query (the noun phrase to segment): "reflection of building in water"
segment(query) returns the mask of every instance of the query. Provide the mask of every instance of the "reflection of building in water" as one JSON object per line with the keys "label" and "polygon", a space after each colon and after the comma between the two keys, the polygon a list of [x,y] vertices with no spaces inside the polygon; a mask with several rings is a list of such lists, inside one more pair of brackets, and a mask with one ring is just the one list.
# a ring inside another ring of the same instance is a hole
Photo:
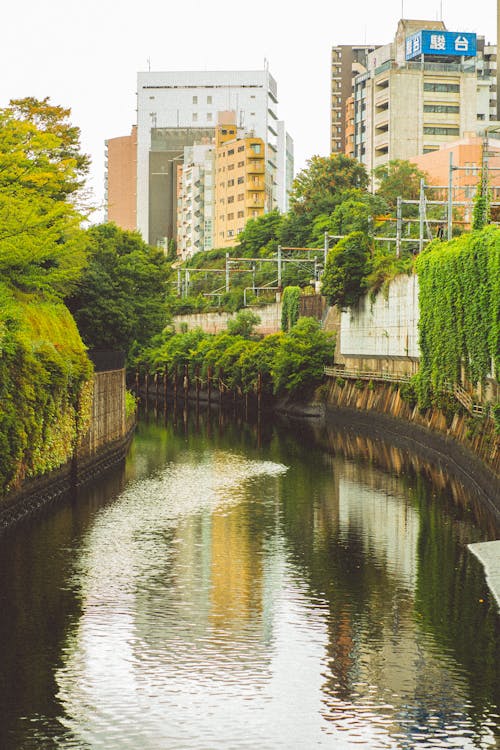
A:
{"label": "reflection of building in water", "polygon": [[417,546],[420,524],[418,515],[401,496],[393,496],[388,492],[374,492],[373,489],[363,487],[352,479],[345,477],[340,481],[339,494],[339,519],[340,539],[344,538],[353,526],[362,529],[362,536],[365,553],[375,557],[379,565],[383,566],[397,579],[399,583],[410,590],[414,589],[417,572]]}

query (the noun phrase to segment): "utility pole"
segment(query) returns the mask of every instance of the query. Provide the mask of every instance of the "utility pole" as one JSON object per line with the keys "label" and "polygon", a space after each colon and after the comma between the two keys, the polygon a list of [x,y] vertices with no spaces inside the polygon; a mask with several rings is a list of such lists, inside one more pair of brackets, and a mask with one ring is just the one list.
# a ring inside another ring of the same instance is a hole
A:
{"label": "utility pole", "polygon": [[423,249],[424,239],[424,225],[425,203],[425,188],[424,179],[421,177],[420,184],[419,214],[419,252],[421,253]]}
{"label": "utility pole", "polygon": [[229,277],[229,262],[230,264],[229,257],[229,252],[227,252],[226,255],[225,276],[225,290],[227,294],[229,291],[229,286],[230,282]]}
{"label": "utility pole", "polygon": [[449,242],[452,238],[453,218],[453,169],[454,171],[453,162],[453,151],[450,150],[449,159],[449,174],[448,197],[447,220],[447,238]]}
{"label": "utility pole", "polygon": [[278,264],[277,262],[278,270],[278,279],[277,283],[279,290],[281,290],[282,282],[282,250],[281,245],[278,245],[278,259],[277,257]]}
{"label": "utility pole", "polygon": [[398,258],[401,256],[401,252],[402,220],[402,196],[397,196],[397,210],[396,233],[396,255]]}

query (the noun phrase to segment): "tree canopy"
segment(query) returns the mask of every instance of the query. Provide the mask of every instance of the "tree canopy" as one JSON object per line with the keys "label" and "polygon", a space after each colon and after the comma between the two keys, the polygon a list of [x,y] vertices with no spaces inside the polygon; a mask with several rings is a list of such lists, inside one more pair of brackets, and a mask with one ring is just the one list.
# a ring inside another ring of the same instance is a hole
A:
{"label": "tree canopy", "polygon": [[84,245],[80,228],[83,215],[76,205],[78,192],[88,168],[88,158],[80,153],[79,130],[68,122],[69,110],[50,105],[48,99],[41,101],[32,98],[12,101],[9,106],[0,110],[0,275],[12,286],[26,292],[40,291],[60,297],[72,288],[85,262]]}
{"label": "tree canopy", "polygon": [[143,345],[162,330],[167,321],[165,301],[166,293],[166,282],[169,265],[162,251],[146,244],[138,233],[123,230],[112,224],[104,224],[90,228],[87,232],[88,264],[84,271],[77,290],[67,298],[67,304],[74,316],[85,343],[92,348],[103,348],[120,349],[128,353],[133,343]]}
{"label": "tree canopy", "polygon": [[393,210],[396,208],[398,195],[405,199],[415,200],[419,198],[420,190],[420,182],[422,178],[426,179],[426,173],[422,171],[414,164],[405,160],[392,160],[387,163],[374,169],[374,176],[378,182],[377,195],[385,200],[388,206]]}

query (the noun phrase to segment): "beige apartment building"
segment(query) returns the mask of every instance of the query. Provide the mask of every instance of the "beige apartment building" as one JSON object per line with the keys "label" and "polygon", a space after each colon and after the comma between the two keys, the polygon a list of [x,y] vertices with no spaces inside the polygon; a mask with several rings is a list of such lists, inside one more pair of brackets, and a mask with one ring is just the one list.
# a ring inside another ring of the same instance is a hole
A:
{"label": "beige apartment building", "polygon": [[242,232],[248,220],[263,215],[266,209],[266,163],[265,144],[263,139],[250,135],[238,136],[236,124],[220,124],[216,130],[215,177],[215,218],[214,247],[231,247],[237,244],[238,235]]}
{"label": "beige apartment building", "polygon": [[[355,77],[352,92],[353,100],[346,105],[346,153],[364,163],[368,172],[394,159],[414,160],[415,156],[432,152],[468,133],[481,133],[496,116],[496,48],[484,44],[484,39],[473,34],[447,31],[442,21],[409,20],[401,19],[393,42],[369,52],[366,61],[366,71]],[[448,51],[446,45],[452,44],[456,46]]]}
{"label": "beige apartment building", "polygon": [[120,227],[127,230],[135,231],[137,227],[136,194],[137,174],[137,127],[133,126],[130,135],[110,139],[106,141],[106,177],[105,186],[106,220],[115,223]]}

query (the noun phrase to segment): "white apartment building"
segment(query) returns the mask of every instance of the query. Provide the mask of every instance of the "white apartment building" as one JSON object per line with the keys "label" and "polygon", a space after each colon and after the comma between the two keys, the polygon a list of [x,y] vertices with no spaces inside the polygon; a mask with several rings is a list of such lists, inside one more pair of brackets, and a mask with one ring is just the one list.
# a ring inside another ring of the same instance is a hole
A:
{"label": "white apartment building", "polygon": [[254,71],[217,71],[143,72],[138,74],[137,95],[137,226],[144,238],[152,244],[164,244],[165,240],[176,237],[177,206],[177,166],[184,162],[184,148],[197,143],[212,143],[219,112],[231,110],[236,112],[236,124],[263,139],[266,147],[266,182],[270,190],[272,207],[277,206],[282,183],[285,178],[284,173],[278,170],[278,143],[277,84],[268,69]]}
{"label": "white apartment building", "polygon": [[201,250],[209,250],[214,247],[213,240],[215,211],[214,192],[215,146],[207,144],[184,148],[184,163],[178,167],[177,192],[177,255],[184,260]]}

